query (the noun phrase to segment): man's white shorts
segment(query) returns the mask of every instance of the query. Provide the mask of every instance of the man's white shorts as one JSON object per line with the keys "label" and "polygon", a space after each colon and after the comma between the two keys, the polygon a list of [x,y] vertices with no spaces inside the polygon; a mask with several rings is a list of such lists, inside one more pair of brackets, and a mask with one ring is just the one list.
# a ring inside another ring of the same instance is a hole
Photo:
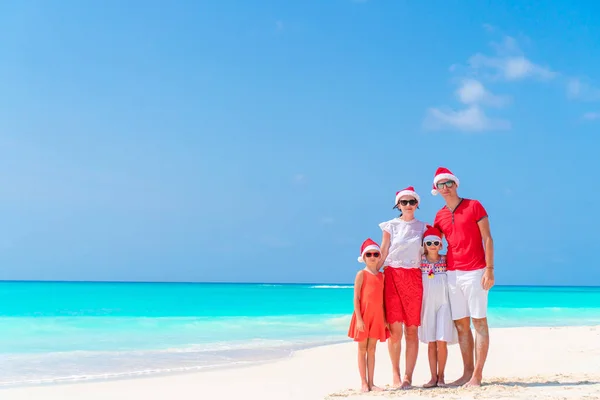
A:
{"label": "man's white shorts", "polygon": [[485,318],[487,314],[488,294],[489,290],[484,290],[481,283],[482,278],[485,268],[473,271],[449,271],[447,272],[451,312],[453,321],[467,317],[478,319]]}

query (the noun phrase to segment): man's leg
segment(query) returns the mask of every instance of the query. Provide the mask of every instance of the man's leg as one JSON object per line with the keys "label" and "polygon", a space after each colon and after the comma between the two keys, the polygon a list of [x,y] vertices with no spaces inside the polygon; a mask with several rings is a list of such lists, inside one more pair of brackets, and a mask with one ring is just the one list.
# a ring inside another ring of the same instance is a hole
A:
{"label": "man's leg", "polygon": [[400,365],[401,343],[403,331],[401,322],[395,322],[390,325],[390,332],[391,334],[388,340],[388,349],[392,365],[393,375],[393,386],[397,387],[401,385],[400,376]]}
{"label": "man's leg", "polygon": [[465,386],[480,386],[482,381],[482,374],[489,348],[489,336],[487,318],[477,319],[473,318],[473,324],[476,332],[475,345],[475,352],[476,362],[472,378],[470,380]]}
{"label": "man's leg", "polygon": [[456,327],[458,336],[458,342],[460,347],[463,363],[463,374],[460,378],[449,384],[449,386],[461,386],[467,383],[471,378],[474,370],[473,349],[473,337],[470,328],[470,316],[468,307],[467,298],[462,288],[462,273],[455,271],[448,271],[447,275],[448,279],[448,284],[450,304],[452,318]]}
{"label": "man's leg", "polygon": [[473,374],[474,368],[474,345],[473,336],[470,327],[470,317],[466,317],[461,319],[454,321],[458,334],[458,340],[463,361],[463,375],[455,381],[449,384],[451,386],[461,386],[469,382]]}

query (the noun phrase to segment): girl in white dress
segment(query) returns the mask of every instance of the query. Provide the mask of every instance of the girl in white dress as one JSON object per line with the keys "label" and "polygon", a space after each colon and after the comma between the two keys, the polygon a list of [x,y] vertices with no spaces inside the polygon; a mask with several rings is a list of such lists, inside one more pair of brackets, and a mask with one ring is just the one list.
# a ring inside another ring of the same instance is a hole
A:
{"label": "girl in white dress", "polygon": [[421,342],[428,344],[428,355],[431,374],[431,380],[423,386],[427,388],[438,386],[445,386],[444,373],[448,352],[447,345],[457,343],[457,332],[451,314],[446,272],[446,256],[438,254],[442,247],[441,231],[428,225],[423,238],[423,246],[424,252],[421,262],[421,269],[423,285],[423,297],[421,323],[418,334]]}

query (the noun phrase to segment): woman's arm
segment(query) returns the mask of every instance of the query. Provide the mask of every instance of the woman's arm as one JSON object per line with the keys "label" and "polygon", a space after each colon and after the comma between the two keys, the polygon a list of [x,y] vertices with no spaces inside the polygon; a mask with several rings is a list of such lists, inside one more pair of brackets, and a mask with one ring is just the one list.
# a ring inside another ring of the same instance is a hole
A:
{"label": "woman's arm", "polygon": [[383,235],[381,244],[380,248],[381,250],[381,254],[380,259],[378,263],[378,269],[381,269],[389,253],[390,241],[390,233],[386,231],[383,231]]}

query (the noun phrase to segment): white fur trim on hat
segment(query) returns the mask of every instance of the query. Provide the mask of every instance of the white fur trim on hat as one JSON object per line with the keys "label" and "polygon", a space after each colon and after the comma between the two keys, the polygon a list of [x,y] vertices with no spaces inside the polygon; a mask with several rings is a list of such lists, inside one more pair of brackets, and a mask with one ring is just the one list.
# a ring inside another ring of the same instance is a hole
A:
{"label": "white fur trim on hat", "polygon": [[419,204],[420,202],[420,198],[418,194],[414,191],[408,190],[401,190],[396,196],[396,204],[398,204],[398,201],[404,196],[410,196],[414,197],[417,201]]}
{"label": "white fur trim on hat", "polygon": [[432,195],[437,195],[438,193],[436,186],[439,181],[444,179],[453,180],[456,184],[457,188],[459,185],[459,180],[455,175],[447,173],[444,173],[437,175],[434,177],[434,181],[433,183],[434,189],[430,190]]}
{"label": "white fur trim on hat", "polygon": [[376,245],[370,245],[366,247],[362,253],[361,256],[358,257],[358,262],[364,263],[365,262],[363,258],[363,257],[365,254],[367,252],[371,250],[378,250],[376,251],[380,252],[380,247]]}
{"label": "white fur trim on hat", "polygon": [[423,243],[425,243],[427,241],[434,241],[436,240],[441,242],[442,240],[441,238],[435,235],[429,235],[423,238]]}

